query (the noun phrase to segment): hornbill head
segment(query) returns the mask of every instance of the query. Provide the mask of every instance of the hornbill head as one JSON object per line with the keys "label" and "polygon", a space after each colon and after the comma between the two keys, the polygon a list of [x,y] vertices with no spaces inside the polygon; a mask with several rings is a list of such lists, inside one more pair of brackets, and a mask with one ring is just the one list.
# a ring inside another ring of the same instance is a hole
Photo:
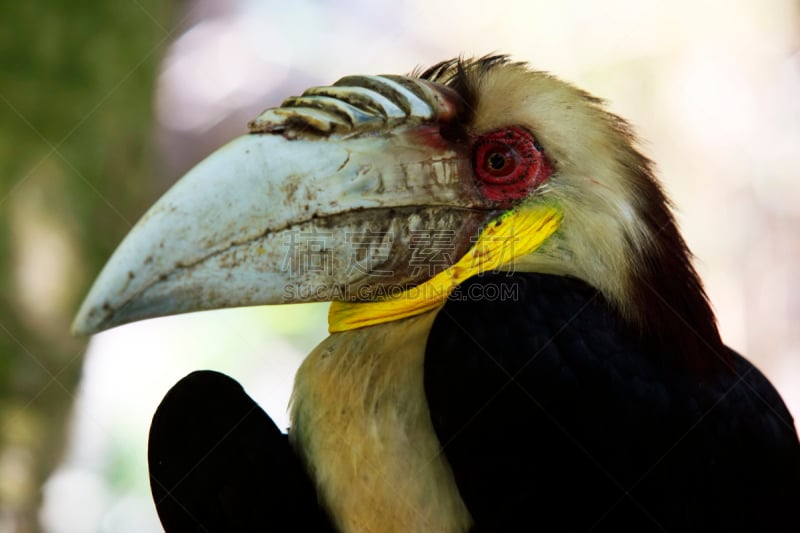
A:
{"label": "hornbill head", "polygon": [[316,87],[265,112],[250,123],[250,133],[233,141],[197,165],[154,205],[123,241],[100,275],[75,319],[74,331],[86,334],[143,318],[221,307],[331,300],[330,331],[347,330],[411,316],[441,306],[461,281],[485,271],[511,269],[574,276],[596,288],[627,322],[661,340],[679,344],[680,352],[708,365],[719,339],[713,315],[649,161],[636,150],[628,124],[603,109],[601,101],[551,76],[497,55],[474,60],[450,60],[411,76],[349,76],[328,87]]}

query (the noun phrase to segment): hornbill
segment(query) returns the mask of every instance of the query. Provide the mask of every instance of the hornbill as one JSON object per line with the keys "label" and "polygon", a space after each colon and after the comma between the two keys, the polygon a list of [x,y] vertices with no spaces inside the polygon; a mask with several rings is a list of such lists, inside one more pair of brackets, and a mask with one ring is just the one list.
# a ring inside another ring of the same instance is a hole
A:
{"label": "hornbill", "polygon": [[775,389],[755,367],[722,343],[712,310],[650,161],[639,152],[629,124],[604,109],[602,101],[560,80],[502,56],[449,60],[410,75],[349,76],[328,87],[315,87],[264,112],[249,124],[249,131],[197,165],[150,209],[109,260],[80,309],[73,329],[86,334],[142,318],[213,308],[330,300],[329,336],[305,359],[296,376],[287,438],[233,379],[209,370],[190,374],[169,391],[153,418],[148,454],[152,489],[162,523],[168,531],[336,530],[341,531],[800,531],[800,447],[791,416]]}

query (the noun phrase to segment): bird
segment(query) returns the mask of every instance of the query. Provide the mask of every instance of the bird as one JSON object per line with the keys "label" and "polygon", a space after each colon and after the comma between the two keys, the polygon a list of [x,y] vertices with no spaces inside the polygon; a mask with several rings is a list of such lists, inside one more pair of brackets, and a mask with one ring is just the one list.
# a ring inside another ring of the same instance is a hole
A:
{"label": "bird", "polygon": [[80,308],[72,329],[84,335],[143,318],[225,307],[329,300],[328,335],[304,360],[295,377],[288,434],[283,433],[234,378],[211,370],[197,370],[169,390],[153,417],[148,450],[151,487],[159,516],[166,531],[339,531],[343,532],[630,531],[800,531],[800,445],[790,412],[766,376],[721,340],[715,316],[660,181],[628,122],[605,109],[604,101],[554,76],[504,55],[450,59],[405,75],[348,76],[329,86],[311,88],[256,116],[245,133],[200,162],[150,209],[111,257]]}

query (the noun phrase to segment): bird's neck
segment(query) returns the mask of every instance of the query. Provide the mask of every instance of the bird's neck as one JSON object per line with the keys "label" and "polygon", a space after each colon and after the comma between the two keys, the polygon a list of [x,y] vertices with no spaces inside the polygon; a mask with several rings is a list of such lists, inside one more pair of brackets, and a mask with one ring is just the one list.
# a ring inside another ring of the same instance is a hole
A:
{"label": "bird's neck", "polygon": [[638,323],[647,339],[664,348],[661,352],[676,354],[688,368],[698,374],[713,374],[722,369],[732,369],[731,356],[721,340],[714,313],[699,277],[691,262],[691,255],[671,215],[652,222],[659,231],[658,245],[645,252],[645,256],[638,267],[629,273],[628,289],[630,301],[635,302]]}
{"label": "bird's neck", "polygon": [[471,519],[462,501],[432,425],[425,395],[423,377],[425,346],[437,309],[414,317],[332,334],[309,355],[297,373],[291,406],[292,424],[290,438],[316,483],[321,498],[340,530],[365,532],[416,531],[465,531]]}

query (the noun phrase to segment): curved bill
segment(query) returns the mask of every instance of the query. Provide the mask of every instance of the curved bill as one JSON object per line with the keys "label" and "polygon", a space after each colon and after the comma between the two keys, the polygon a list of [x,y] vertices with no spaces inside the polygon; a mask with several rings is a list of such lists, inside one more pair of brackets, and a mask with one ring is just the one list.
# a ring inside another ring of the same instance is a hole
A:
{"label": "curved bill", "polygon": [[307,136],[303,138],[273,133],[250,134],[236,139],[197,165],[152,207],[126,237],[96,280],[73,323],[73,331],[84,335],[138,319],[214,308],[310,301],[369,301],[422,282],[454,263],[470,247],[470,239],[495,213],[476,192],[469,167],[469,154],[440,137],[438,125],[426,123],[360,136]]}

